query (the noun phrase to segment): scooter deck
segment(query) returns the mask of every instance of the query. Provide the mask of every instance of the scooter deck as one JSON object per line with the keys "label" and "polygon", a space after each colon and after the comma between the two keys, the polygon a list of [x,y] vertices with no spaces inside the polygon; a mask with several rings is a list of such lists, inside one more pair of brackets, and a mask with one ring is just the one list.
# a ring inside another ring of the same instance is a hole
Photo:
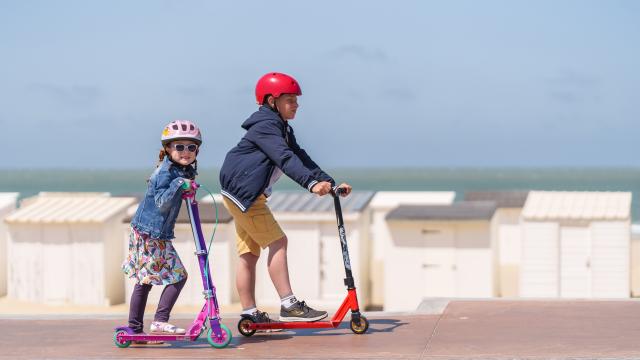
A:
{"label": "scooter deck", "polygon": [[196,341],[199,335],[179,334],[181,335],[169,334],[124,334],[119,337],[124,341]]}
{"label": "scooter deck", "polygon": [[291,322],[259,323],[255,323],[248,326],[249,329],[253,330],[282,329],[312,328],[337,328],[342,321],[335,322],[329,321],[315,321],[313,322]]}

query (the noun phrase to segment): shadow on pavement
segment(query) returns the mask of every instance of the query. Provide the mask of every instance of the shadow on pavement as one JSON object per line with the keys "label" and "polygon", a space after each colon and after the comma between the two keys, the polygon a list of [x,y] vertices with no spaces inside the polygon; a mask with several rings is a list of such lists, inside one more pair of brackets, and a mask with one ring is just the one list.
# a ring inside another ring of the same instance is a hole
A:
{"label": "shadow on pavement", "polygon": [[[216,350],[224,350],[222,349],[215,349],[207,342],[206,337],[202,337],[193,342],[184,341],[167,342],[163,344],[155,345],[131,345],[130,349],[136,349],[155,350],[160,349],[164,350],[185,349],[189,349],[208,348]],[[288,334],[284,333],[283,336],[273,336],[273,334],[257,334],[249,338],[243,336],[239,334],[235,334],[230,344],[225,349],[232,349],[245,344],[255,343],[259,343],[267,341],[273,341],[291,339],[293,334]]]}

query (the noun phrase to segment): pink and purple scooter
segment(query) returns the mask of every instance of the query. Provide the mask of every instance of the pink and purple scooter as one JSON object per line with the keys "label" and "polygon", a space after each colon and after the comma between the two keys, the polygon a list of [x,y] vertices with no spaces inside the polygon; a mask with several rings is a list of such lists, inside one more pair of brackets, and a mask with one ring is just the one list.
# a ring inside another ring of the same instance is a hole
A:
{"label": "pink and purple scooter", "polygon": [[[224,348],[229,344],[232,338],[232,334],[228,327],[221,323],[219,308],[216,296],[216,289],[213,283],[208,264],[208,252],[202,232],[198,206],[195,196],[199,185],[192,181],[191,191],[185,191],[182,196],[186,204],[196,247],[196,254],[198,258],[204,290],[205,304],[185,334],[149,334],[143,333],[135,334],[131,328],[125,326],[116,328],[113,339],[116,345],[121,348],[126,348],[134,341],[161,341],[165,342],[176,341],[196,341],[209,325],[207,339],[210,345],[215,348]],[[188,184],[184,183],[182,189],[189,190]]]}

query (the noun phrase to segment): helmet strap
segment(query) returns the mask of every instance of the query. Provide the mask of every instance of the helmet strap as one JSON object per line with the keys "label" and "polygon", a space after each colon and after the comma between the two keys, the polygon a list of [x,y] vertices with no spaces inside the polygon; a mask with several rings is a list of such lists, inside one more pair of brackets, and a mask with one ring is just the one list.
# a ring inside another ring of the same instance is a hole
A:
{"label": "helmet strap", "polygon": [[191,163],[187,165],[183,165],[174,161],[171,157],[167,154],[168,159],[170,160],[172,164],[180,168],[185,169],[189,167],[195,168],[193,169],[196,170],[197,170],[197,159],[196,159]]}

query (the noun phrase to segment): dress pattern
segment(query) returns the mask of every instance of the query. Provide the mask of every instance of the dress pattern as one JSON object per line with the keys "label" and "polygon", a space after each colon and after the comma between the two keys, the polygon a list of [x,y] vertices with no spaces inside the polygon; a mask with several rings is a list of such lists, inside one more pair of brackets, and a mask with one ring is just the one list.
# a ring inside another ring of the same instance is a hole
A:
{"label": "dress pattern", "polygon": [[129,238],[129,251],[126,259],[122,265],[123,272],[130,278],[135,278],[139,284],[164,285],[174,284],[181,281],[187,277],[187,273],[176,250],[173,246],[172,241],[166,240],[152,239],[148,235],[139,233],[132,227]]}

